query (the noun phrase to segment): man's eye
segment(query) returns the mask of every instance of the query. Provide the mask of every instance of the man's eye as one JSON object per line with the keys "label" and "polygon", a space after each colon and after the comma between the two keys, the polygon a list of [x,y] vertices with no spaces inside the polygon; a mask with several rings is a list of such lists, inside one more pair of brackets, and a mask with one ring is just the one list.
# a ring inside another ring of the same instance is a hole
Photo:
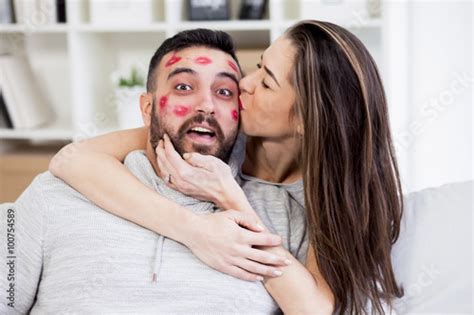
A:
{"label": "man's eye", "polygon": [[262,80],[262,85],[265,89],[269,89],[269,86],[264,82],[266,81]]}
{"label": "man's eye", "polygon": [[231,97],[233,94],[230,90],[226,89],[218,89],[217,92],[220,95],[227,97]]}
{"label": "man's eye", "polygon": [[187,91],[192,90],[191,86],[186,84],[179,84],[175,86],[175,89],[181,91]]}

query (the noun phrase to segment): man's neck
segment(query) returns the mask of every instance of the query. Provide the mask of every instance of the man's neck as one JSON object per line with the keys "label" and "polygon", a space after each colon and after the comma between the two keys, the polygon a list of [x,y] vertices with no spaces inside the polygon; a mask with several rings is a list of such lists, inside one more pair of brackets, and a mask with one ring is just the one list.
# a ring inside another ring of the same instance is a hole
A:
{"label": "man's neck", "polygon": [[295,152],[300,152],[301,148],[300,141],[296,138],[281,139],[277,140],[253,137],[248,137],[246,148],[246,158],[242,168],[243,173],[249,175],[271,182],[278,183],[292,183],[302,178],[302,172],[298,158],[299,154],[295,154]]}
{"label": "man's neck", "polygon": [[160,177],[161,177],[161,172],[158,166],[156,153],[155,152],[151,145],[150,141],[147,142],[146,153],[147,157],[149,160],[156,174]]}

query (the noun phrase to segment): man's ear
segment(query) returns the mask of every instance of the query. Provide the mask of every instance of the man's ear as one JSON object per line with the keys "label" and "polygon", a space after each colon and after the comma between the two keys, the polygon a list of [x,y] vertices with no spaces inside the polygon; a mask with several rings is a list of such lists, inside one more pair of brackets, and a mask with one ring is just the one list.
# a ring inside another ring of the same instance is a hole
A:
{"label": "man's ear", "polygon": [[145,125],[146,126],[150,126],[151,120],[151,115],[155,115],[152,111],[153,99],[153,95],[154,94],[146,92],[148,93],[142,93],[140,97],[140,106],[142,114],[142,118]]}

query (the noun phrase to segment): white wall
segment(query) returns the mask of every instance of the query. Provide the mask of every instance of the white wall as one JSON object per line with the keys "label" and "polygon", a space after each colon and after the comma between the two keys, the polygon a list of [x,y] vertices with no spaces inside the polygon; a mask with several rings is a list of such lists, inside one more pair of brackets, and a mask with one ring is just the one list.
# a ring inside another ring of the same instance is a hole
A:
{"label": "white wall", "polygon": [[[405,192],[418,190],[427,187],[438,186],[446,183],[473,179],[472,166],[472,145],[473,141],[472,128],[472,93],[473,89],[472,50],[472,1],[416,1],[404,4],[402,10],[399,3],[394,10],[399,12],[393,15],[399,17],[400,30],[407,33],[395,35],[392,29],[391,36],[402,36],[398,40],[392,39],[393,52],[389,61],[392,72],[388,74],[389,101],[391,108],[392,124]],[[395,28],[397,23],[394,18],[390,27]]]}

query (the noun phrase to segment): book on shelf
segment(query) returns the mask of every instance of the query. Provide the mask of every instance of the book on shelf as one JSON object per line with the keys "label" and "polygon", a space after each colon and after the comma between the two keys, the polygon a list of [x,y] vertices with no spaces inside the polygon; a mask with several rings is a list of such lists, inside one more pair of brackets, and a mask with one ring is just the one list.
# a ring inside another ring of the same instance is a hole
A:
{"label": "book on shelf", "polygon": [[10,117],[7,110],[6,105],[4,101],[3,96],[0,89],[0,129],[12,129],[13,127]]}
{"label": "book on shelf", "polygon": [[263,18],[266,8],[267,4],[267,0],[242,0],[240,12],[239,19],[244,20],[259,20]]}
{"label": "book on shelf", "polygon": [[56,19],[58,23],[66,23],[66,0],[56,0],[56,12],[57,14]]}
{"label": "book on shelf", "polygon": [[53,116],[53,112],[49,106],[34,79],[34,75],[27,59],[23,57],[8,55],[0,56],[0,89],[2,93],[5,106],[14,129],[33,129],[51,122]]}
{"label": "book on shelf", "polygon": [[187,3],[188,15],[188,19],[192,21],[205,20],[230,20],[230,4],[229,0],[208,0],[204,1],[200,0],[188,0]]}
{"label": "book on shelf", "polygon": [[152,0],[123,0],[119,1],[115,0],[101,0],[99,1],[89,1],[89,5],[90,23],[97,25],[113,25],[134,24],[132,25],[141,24],[148,24],[153,23],[153,17],[154,5]]}
{"label": "book on shelf", "polygon": [[65,0],[13,0],[13,6],[14,18],[16,22],[32,28],[43,25],[59,23],[66,23],[66,5]]}
{"label": "book on shelf", "polygon": [[11,0],[0,0],[0,24],[14,23],[13,5],[13,1]]}

